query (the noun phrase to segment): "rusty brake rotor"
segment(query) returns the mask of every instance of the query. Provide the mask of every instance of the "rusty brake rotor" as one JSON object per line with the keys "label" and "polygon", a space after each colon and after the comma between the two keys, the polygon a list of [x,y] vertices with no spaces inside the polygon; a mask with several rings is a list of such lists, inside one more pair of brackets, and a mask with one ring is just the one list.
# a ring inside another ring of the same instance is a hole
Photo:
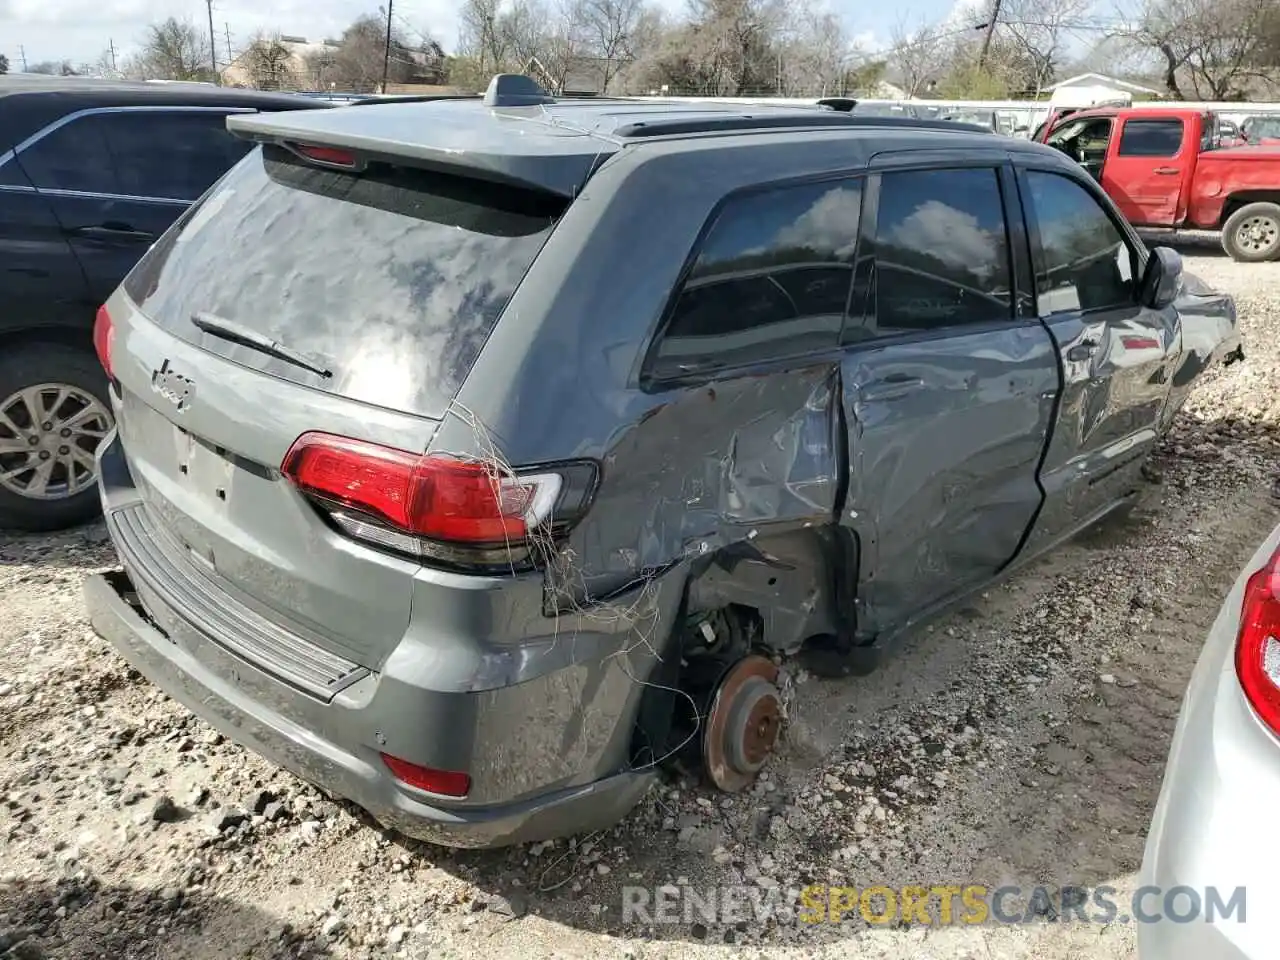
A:
{"label": "rusty brake rotor", "polygon": [[757,655],[750,655],[738,661],[726,671],[717,688],[707,715],[703,743],[704,764],[713,783],[723,791],[736,792],[752,782],[777,742],[781,727],[783,714],[780,694],[776,685],[778,670],[772,661]]}

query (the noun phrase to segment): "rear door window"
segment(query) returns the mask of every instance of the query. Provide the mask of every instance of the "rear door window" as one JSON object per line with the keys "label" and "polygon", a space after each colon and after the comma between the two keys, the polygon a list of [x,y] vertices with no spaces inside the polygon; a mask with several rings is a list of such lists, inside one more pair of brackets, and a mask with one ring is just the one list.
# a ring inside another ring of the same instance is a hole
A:
{"label": "rear door window", "polygon": [[966,169],[887,172],[881,178],[875,234],[874,310],[863,327],[851,327],[848,339],[908,334],[1012,319],[1010,248],[998,178],[995,168]]}
{"label": "rear door window", "polygon": [[804,353],[837,345],[850,291],[862,198],[861,180],[851,179],[772,188],[732,198],[721,210],[701,246],[657,348],[655,374],[666,377]]}
{"label": "rear door window", "polygon": [[19,153],[18,162],[37,189],[98,193],[117,193],[117,185],[111,155],[107,145],[102,114],[86,114],[71,120],[49,132]]}
{"label": "rear door window", "polygon": [[[564,199],[435,172],[376,165],[360,176],[308,166],[279,147],[256,149],[167,233],[126,279],[125,292],[156,322],[179,337],[250,367],[348,398],[431,417],[444,414],[502,312],[567,205]],[[208,314],[263,335],[309,357],[333,373],[329,378],[201,332],[190,320],[195,313]]]}
{"label": "rear door window", "polygon": [[179,111],[145,110],[103,114],[103,126],[120,193],[135,196],[194,201],[225,172],[248,153],[253,144],[229,134],[226,128],[226,112],[201,110]]}
{"label": "rear door window", "polygon": [[[1120,156],[1168,158],[1176,156],[1182,143],[1184,123],[1181,119],[1136,119],[1126,121],[1123,126],[1118,152]],[[1206,125],[1205,129],[1212,136],[1212,126]]]}

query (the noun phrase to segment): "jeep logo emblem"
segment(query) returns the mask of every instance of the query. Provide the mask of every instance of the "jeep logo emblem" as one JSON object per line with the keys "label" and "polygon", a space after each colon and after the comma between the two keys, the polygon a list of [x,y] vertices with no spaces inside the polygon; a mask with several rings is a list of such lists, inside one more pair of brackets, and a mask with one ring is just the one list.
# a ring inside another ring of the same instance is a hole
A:
{"label": "jeep logo emblem", "polygon": [[195,383],[189,378],[170,370],[170,361],[166,358],[161,367],[152,373],[152,386],[154,390],[176,407],[178,411],[183,411],[195,392]]}

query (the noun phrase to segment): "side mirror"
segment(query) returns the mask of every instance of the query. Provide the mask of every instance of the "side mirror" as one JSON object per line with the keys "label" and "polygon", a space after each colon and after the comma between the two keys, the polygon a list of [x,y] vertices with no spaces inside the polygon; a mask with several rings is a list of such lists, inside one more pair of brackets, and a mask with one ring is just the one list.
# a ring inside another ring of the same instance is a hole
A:
{"label": "side mirror", "polygon": [[1183,267],[1182,258],[1178,252],[1168,247],[1156,247],[1151,252],[1142,282],[1142,300],[1143,304],[1154,309],[1164,309],[1176,299],[1181,286]]}

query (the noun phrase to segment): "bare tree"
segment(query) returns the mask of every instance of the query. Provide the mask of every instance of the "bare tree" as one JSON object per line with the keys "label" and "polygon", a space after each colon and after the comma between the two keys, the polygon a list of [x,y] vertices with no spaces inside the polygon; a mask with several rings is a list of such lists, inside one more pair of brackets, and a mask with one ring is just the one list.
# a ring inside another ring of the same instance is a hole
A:
{"label": "bare tree", "polygon": [[579,75],[587,73],[595,74],[590,81],[599,89],[603,89],[598,71],[599,61],[590,55],[581,5],[577,0],[561,0],[559,6],[552,11],[541,11],[537,6],[531,11],[536,20],[525,25],[524,37],[512,36],[512,43],[516,50],[527,44],[530,59],[536,59],[554,92],[564,92],[568,86],[571,74]]}
{"label": "bare tree", "polygon": [[843,25],[836,16],[824,10],[814,8],[801,0],[790,0],[784,28],[780,31],[778,55],[781,63],[779,93],[788,96],[842,94],[846,92],[848,66],[861,55],[848,41]]}
{"label": "bare tree", "polygon": [[1176,99],[1187,99],[1184,87],[1197,99],[1212,100],[1245,99],[1250,83],[1274,84],[1273,44],[1280,31],[1280,12],[1273,0],[1148,0],[1138,20],[1125,31],[1130,40],[1158,55],[1167,91]]}
{"label": "bare tree", "polygon": [[208,38],[190,21],[170,17],[163,21],[147,26],[141,45],[141,50],[125,67],[124,74],[141,79],[162,79],[186,81],[211,80],[216,75],[210,62]]}
{"label": "bare tree", "polygon": [[586,54],[600,60],[601,89],[606,90],[625,62],[635,60],[640,43],[645,10],[644,0],[579,0],[578,19]]}
{"label": "bare tree", "polygon": [[722,95],[740,96],[776,93],[780,84],[778,50],[774,41],[788,12],[781,0],[691,0],[690,51],[695,62],[700,66],[707,92]]}
{"label": "bare tree", "polygon": [[478,62],[478,71],[482,76],[502,71],[509,60],[509,52],[507,47],[505,31],[499,30],[499,19],[502,14],[502,0],[464,0],[460,15],[460,53],[474,56]]}
{"label": "bare tree", "polygon": [[1072,40],[1078,35],[1094,0],[1002,0],[1001,14],[997,26],[1010,43],[1012,56],[1019,62],[1020,80],[1025,87],[1038,91],[1052,83],[1066,56]]}
{"label": "bare tree", "polygon": [[290,89],[296,85],[293,53],[277,36],[257,33],[239,59],[253,88],[264,90],[275,90]]}
{"label": "bare tree", "polygon": [[[305,69],[310,83],[318,88],[331,85],[345,91],[360,92],[373,92],[381,86],[386,52],[386,21],[372,16],[362,16],[347,27],[337,45],[305,57]],[[404,83],[415,73],[416,65],[413,52],[402,31],[393,28],[387,74],[388,83]]]}
{"label": "bare tree", "polygon": [[944,64],[949,50],[948,37],[939,25],[926,23],[911,27],[905,21],[899,23],[892,32],[889,63],[895,67],[901,81],[901,86],[908,97],[915,97],[925,90],[931,81],[935,81],[947,71]]}

